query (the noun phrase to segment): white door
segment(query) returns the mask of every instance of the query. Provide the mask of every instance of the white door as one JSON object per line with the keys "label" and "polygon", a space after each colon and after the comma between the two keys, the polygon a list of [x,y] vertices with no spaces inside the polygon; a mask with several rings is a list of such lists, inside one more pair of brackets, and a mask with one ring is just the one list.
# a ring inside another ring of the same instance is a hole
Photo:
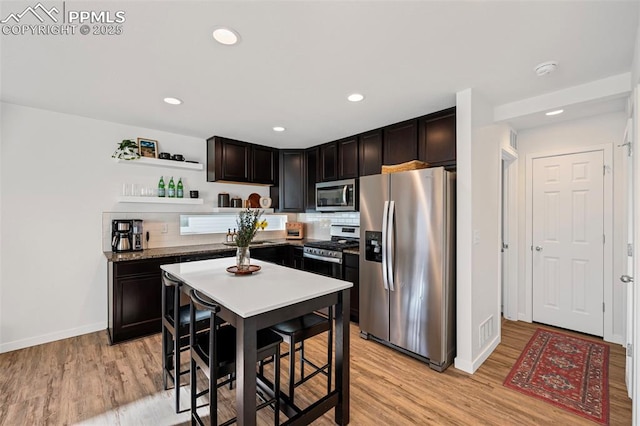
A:
{"label": "white door", "polygon": [[533,274],[533,321],[603,337],[603,303],[604,223],[603,194],[604,184],[603,151],[580,153],[533,159],[533,204],[532,208],[533,222],[532,236]]}

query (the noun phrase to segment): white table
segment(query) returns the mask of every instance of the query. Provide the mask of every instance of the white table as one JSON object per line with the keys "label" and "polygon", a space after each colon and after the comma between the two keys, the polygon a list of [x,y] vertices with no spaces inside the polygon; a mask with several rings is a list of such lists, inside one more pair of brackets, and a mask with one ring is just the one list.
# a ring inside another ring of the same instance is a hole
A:
{"label": "white table", "polygon": [[257,330],[269,327],[286,320],[335,304],[335,390],[288,420],[286,424],[308,424],[335,406],[335,423],[342,425],[349,424],[349,300],[351,283],[252,259],[252,264],[261,266],[262,270],[251,275],[232,275],[225,269],[234,264],[236,258],[223,258],[201,261],[162,265],[162,269],[184,283],[187,288],[196,289],[215,301],[221,306],[220,316],[237,328],[236,361],[237,378],[236,405],[239,425],[256,425],[256,336]]}

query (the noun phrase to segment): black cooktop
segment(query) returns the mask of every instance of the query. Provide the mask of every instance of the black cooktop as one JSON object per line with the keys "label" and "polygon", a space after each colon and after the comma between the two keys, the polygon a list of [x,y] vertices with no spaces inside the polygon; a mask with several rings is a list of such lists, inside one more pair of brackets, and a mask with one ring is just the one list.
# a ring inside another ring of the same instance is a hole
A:
{"label": "black cooktop", "polygon": [[330,241],[322,241],[308,242],[303,245],[307,247],[337,251],[342,251],[345,249],[359,247],[359,240],[354,240],[337,238]]}

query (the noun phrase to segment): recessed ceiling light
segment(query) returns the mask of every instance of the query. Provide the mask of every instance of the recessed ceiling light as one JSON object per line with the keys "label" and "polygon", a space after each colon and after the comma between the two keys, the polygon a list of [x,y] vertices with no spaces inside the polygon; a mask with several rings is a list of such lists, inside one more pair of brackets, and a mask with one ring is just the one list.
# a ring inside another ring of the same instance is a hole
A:
{"label": "recessed ceiling light", "polygon": [[535,73],[539,76],[543,76],[553,72],[557,69],[558,65],[559,64],[555,61],[549,61],[537,65],[534,69]]}
{"label": "recessed ceiling light", "polygon": [[285,127],[279,126],[275,126],[274,125],[273,130],[277,132],[282,132],[286,130]]}
{"label": "recessed ceiling light", "polygon": [[359,102],[363,100],[364,98],[365,97],[361,94],[357,93],[354,93],[350,95],[346,98],[351,102]]}
{"label": "recessed ceiling light", "polygon": [[224,45],[234,45],[239,42],[240,38],[239,34],[235,31],[229,28],[225,27],[218,27],[213,32],[213,38],[218,42]]}
{"label": "recessed ceiling light", "polygon": [[171,97],[166,97],[165,99],[164,97],[164,102],[168,104],[174,105],[178,105],[182,104],[183,101],[177,98]]}
{"label": "recessed ceiling light", "polygon": [[545,115],[550,116],[558,115],[564,112],[563,108],[558,110],[556,110],[545,113]]}

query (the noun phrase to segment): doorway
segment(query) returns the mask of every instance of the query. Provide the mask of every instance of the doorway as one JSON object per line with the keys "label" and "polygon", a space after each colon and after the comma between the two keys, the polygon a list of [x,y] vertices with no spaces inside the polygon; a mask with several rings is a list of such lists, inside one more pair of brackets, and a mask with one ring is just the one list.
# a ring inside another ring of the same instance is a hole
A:
{"label": "doorway", "polygon": [[603,151],[586,152],[537,158],[533,162],[533,223],[533,321],[599,336],[603,336],[604,241],[604,215],[603,200],[604,196]]}
{"label": "doorway", "polygon": [[525,319],[601,336],[608,341],[612,341],[612,308],[613,286],[612,282],[613,244],[613,196],[612,145],[598,145],[557,152],[531,154],[527,156],[526,178],[526,248],[528,252],[525,258]]}

